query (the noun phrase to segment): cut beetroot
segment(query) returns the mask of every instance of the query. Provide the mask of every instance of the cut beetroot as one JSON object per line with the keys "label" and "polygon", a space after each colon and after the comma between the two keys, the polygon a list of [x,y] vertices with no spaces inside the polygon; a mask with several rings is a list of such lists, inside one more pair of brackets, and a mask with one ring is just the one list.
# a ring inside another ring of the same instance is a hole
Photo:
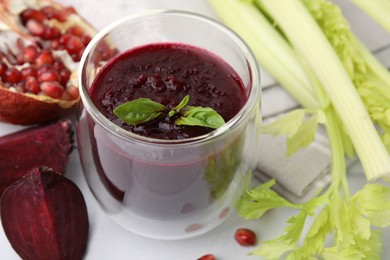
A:
{"label": "cut beetroot", "polygon": [[52,124],[31,128],[7,135],[0,138],[0,196],[7,187],[27,173],[32,168],[45,165],[52,168],[56,171],[64,174],[68,161],[68,157],[71,151],[73,144],[71,124],[69,120],[63,120]]}
{"label": "cut beetroot", "polygon": [[89,225],[86,205],[82,194],[78,187],[70,180],[49,168],[45,167],[39,167],[32,170],[21,179],[6,189],[1,199],[1,221],[6,235],[15,251],[19,254],[22,259],[37,260],[53,259],[72,260],[82,259],[87,245]]}

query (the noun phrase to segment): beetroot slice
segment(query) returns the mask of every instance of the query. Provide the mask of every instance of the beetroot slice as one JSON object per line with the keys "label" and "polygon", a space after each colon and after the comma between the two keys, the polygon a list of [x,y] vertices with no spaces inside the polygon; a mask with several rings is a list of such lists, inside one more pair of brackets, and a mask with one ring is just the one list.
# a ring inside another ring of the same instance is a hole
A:
{"label": "beetroot slice", "polygon": [[4,189],[23,176],[34,167],[47,166],[63,174],[65,173],[68,158],[73,146],[72,131],[70,120],[62,120],[57,122],[42,126],[27,129],[1,137],[0,138],[0,195],[3,193]]}
{"label": "beetroot slice", "polygon": [[19,254],[22,259],[27,259],[32,260],[37,259],[41,260],[48,259],[76,260],[82,258],[86,250],[89,226],[87,210],[84,198],[78,187],[70,180],[49,168],[45,167],[35,168],[22,178],[5,190],[1,199],[1,221],[6,235],[15,251]]}

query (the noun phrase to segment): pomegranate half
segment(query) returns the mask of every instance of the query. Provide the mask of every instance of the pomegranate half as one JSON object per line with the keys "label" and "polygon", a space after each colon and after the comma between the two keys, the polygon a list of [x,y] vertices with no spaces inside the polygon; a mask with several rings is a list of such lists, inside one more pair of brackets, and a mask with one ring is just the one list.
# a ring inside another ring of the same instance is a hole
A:
{"label": "pomegranate half", "polygon": [[51,0],[0,0],[0,120],[11,123],[24,125],[45,123],[62,117],[72,111],[79,98],[77,83],[77,70],[82,53],[96,31],[70,7],[66,7]]}

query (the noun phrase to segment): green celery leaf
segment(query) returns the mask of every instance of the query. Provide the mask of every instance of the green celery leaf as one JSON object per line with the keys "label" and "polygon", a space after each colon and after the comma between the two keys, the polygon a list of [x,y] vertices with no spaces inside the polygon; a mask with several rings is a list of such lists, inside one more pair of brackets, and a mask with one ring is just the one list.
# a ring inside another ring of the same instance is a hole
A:
{"label": "green celery leaf", "polygon": [[379,184],[366,184],[363,189],[359,190],[353,197],[352,199],[359,209],[359,211],[369,219],[372,223],[374,225],[381,227],[386,227],[390,225],[390,188],[386,186]]}
{"label": "green celery leaf", "polygon": [[365,254],[357,249],[352,247],[342,248],[341,252],[337,247],[331,247],[329,248],[324,248],[324,250],[321,256],[322,256],[324,260],[361,260],[366,259]]}
{"label": "green celery leaf", "polygon": [[378,260],[382,259],[382,235],[381,231],[375,230],[373,230],[369,239],[358,239],[357,238],[355,247],[359,249],[366,257],[365,259],[374,260]]}
{"label": "green celery leaf", "polygon": [[297,248],[296,245],[287,243],[287,242],[281,240],[275,239],[276,240],[271,240],[263,242],[262,245],[257,248],[250,253],[250,255],[255,255],[263,257],[266,259],[271,260],[276,260],[281,259],[283,255]]}
{"label": "green celery leaf", "polygon": [[[348,225],[349,218],[347,202],[343,200],[338,192],[334,192],[329,203],[330,209],[330,220],[334,229],[336,230],[335,241],[336,243],[341,245],[344,248],[346,248],[353,243],[353,236],[350,229]],[[344,222],[347,221],[347,223]]]}
{"label": "green celery leaf", "polygon": [[303,204],[303,208],[308,214],[309,215],[313,215],[319,206],[323,205],[324,204],[328,204],[329,202],[329,197],[327,194],[323,194],[323,195],[315,197],[314,197],[308,201]]}
{"label": "green celery leaf", "polygon": [[113,110],[114,114],[120,119],[130,125],[135,125],[148,122],[153,120],[166,112],[167,108],[163,105],[159,103],[153,101],[147,98],[141,98],[128,102],[117,107]]}
{"label": "green celery leaf", "polygon": [[298,208],[298,206],[291,203],[269,188],[275,183],[275,180],[271,180],[267,182],[256,187],[251,190],[247,190],[243,195],[238,204],[237,209],[239,215],[246,219],[255,219],[260,217],[269,210],[275,208],[281,207],[285,207]]}
{"label": "green celery leaf", "polygon": [[363,216],[355,205],[351,204],[350,204],[349,208],[349,212],[350,216],[348,221],[347,219],[348,225],[349,225],[354,236],[355,241],[358,239],[368,240],[371,236],[371,224],[370,220]]}
{"label": "green celery leaf", "polygon": [[286,234],[284,234],[281,238],[281,239],[290,243],[295,243],[300,239],[306,219],[307,215],[307,213],[303,210],[298,213],[298,215],[290,217],[287,221],[287,223],[291,224],[285,229]]}
{"label": "green celery leaf", "polygon": [[262,128],[261,132],[265,134],[272,134],[273,136],[282,135],[289,137],[295,135],[305,118],[306,110],[304,109],[295,109],[279,118],[274,121],[268,125],[264,125]]}
{"label": "green celery leaf", "polygon": [[294,136],[290,136],[287,140],[287,155],[289,156],[293,154],[300,149],[306,147],[311,143],[314,141],[317,128],[318,124],[317,117],[313,116],[308,119],[304,121],[298,129]]}
{"label": "green celery leaf", "polygon": [[199,107],[187,106],[181,110],[182,116],[175,120],[175,125],[179,125],[202,126],[216,129],[222,126],[225,122],[223,118],[216,111],[211,108],[207,107]]}
{"label": "green celery leaf", "polygon": [[312,225],[307,233],[302,247],[300,248],[302,256],[307,257],[321,252],[324,246],[325,240],[328,234],[332,232],[332,228],[329,219],[329,206],[325,206],[319,213],[316,217]]}

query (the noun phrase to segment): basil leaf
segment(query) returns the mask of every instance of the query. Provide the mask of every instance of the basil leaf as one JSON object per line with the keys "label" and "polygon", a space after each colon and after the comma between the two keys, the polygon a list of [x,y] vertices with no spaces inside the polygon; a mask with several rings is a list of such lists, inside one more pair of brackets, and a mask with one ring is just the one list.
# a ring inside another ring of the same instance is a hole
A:
{"label": "basil leaf", "polygon": [[153,101],[147,98],[140,98],[135,100],[134,100],[121,105],[115,108],[113,112],[117,117],[128,124],[133,125],[144,123],[151,121],[167,111],[167,107],[159,103]]}
{"label": "basil leaf", "polygon": [[211,108],[207,107],[200,107],[186,106],[182,112],[182,116],[175,120],[175,125],[182,125],[199,126],[212,128],[216,129],[226,123],[224,120],[216,111]]}
{"label": "basil leaf", "polygon": [[189,100],[189,95],[186,95],[178,105],[168,113],[169,117],[170,117],[177,113],[183,108],[186,106]]}

